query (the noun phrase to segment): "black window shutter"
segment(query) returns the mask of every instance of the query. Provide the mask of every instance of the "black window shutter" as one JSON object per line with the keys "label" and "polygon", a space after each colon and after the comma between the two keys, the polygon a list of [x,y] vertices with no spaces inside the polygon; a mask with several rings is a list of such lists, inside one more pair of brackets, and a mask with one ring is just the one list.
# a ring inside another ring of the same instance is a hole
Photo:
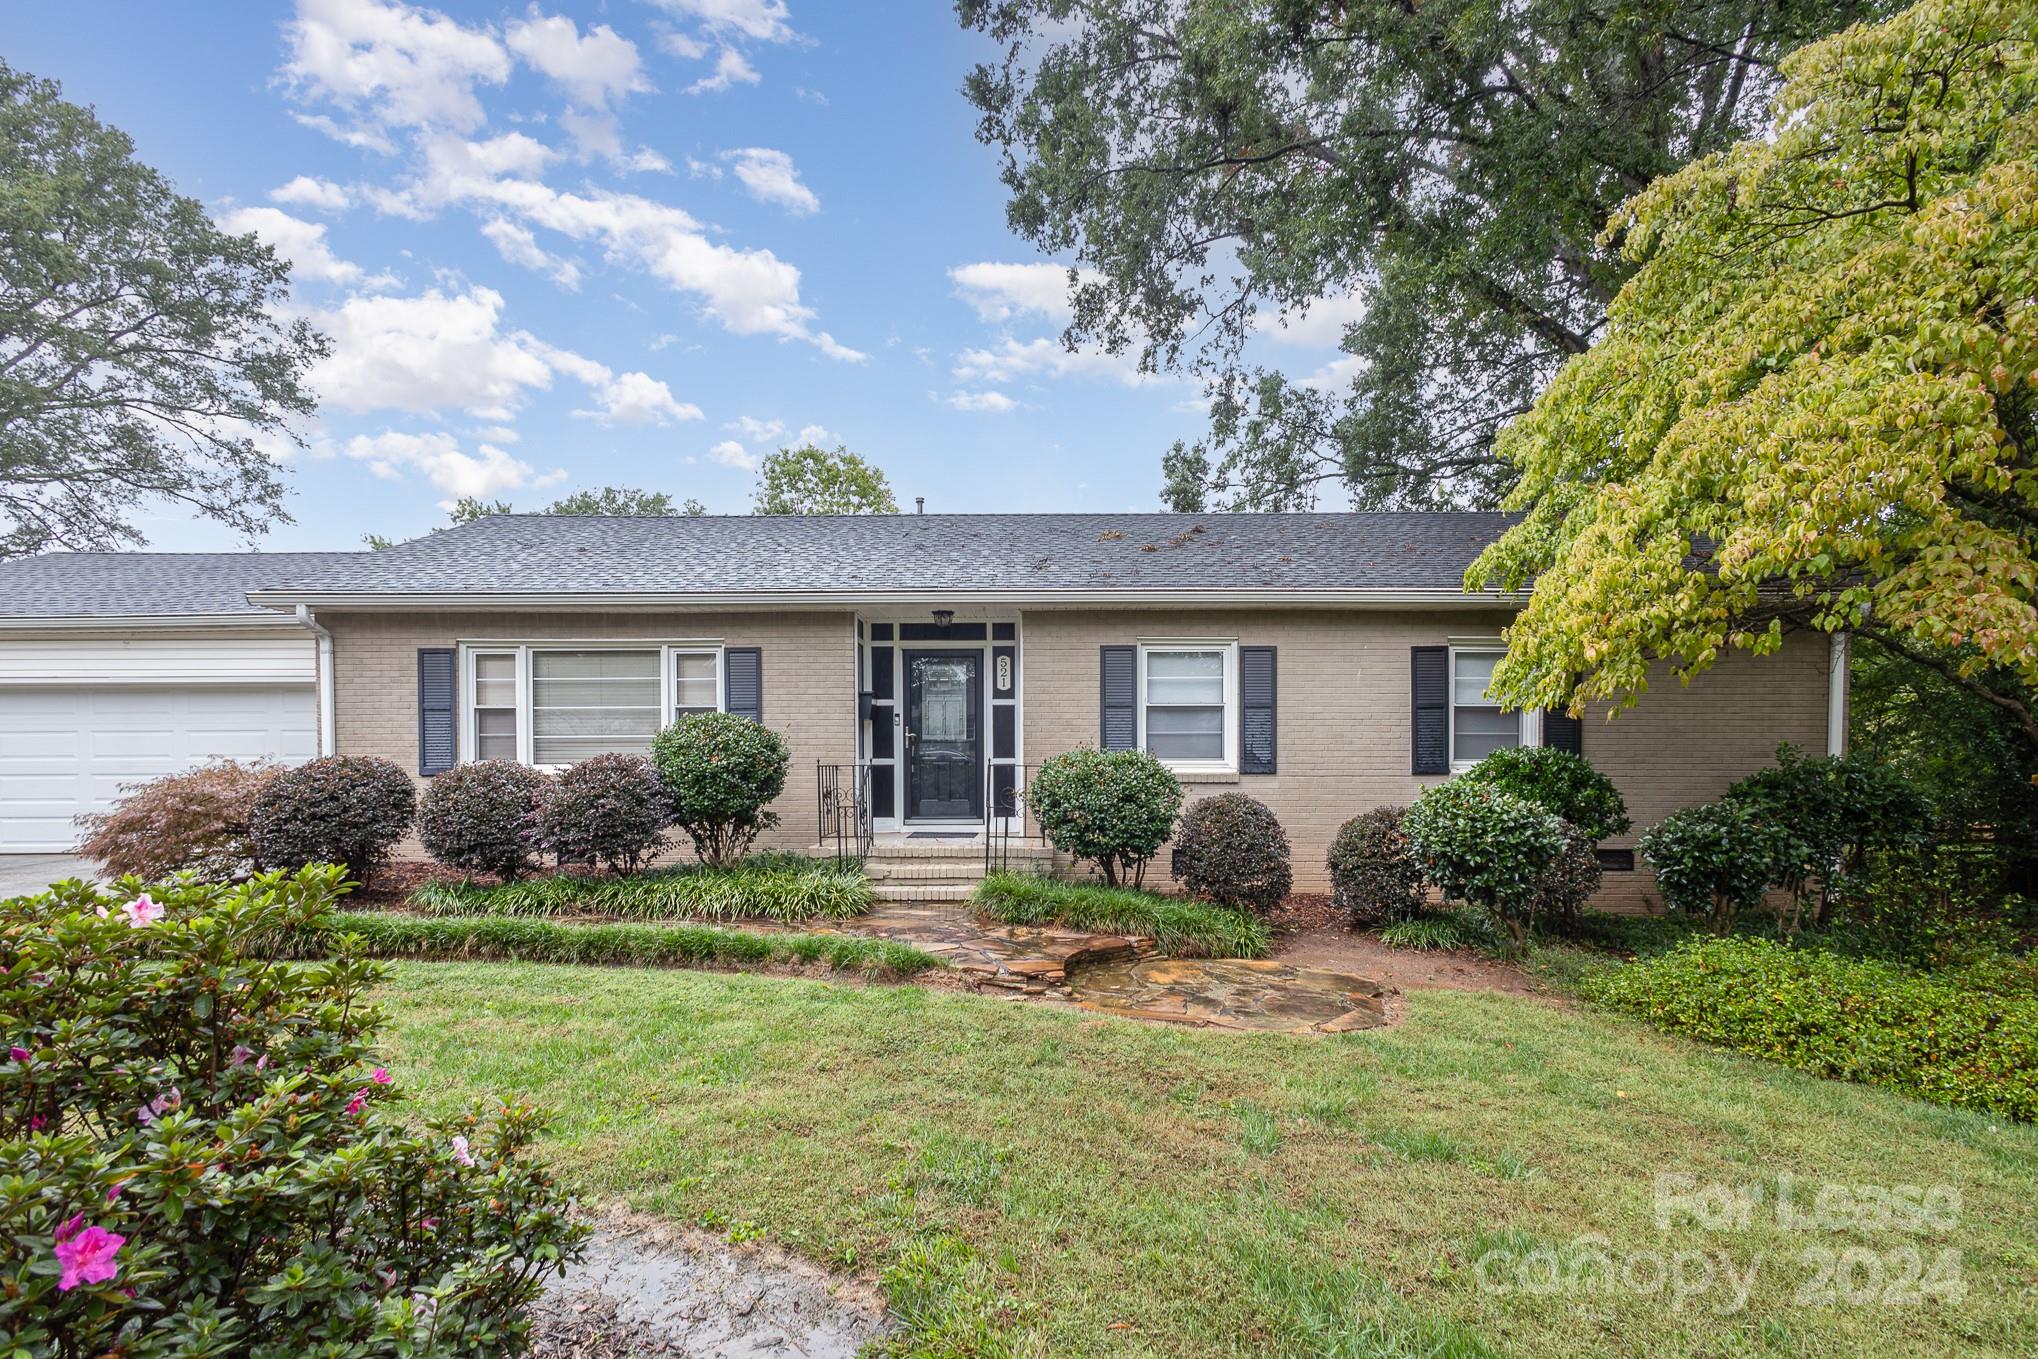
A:
{"label": "black window shutter", "polygon": [[457,759],[456,732],[457,723],[456,652],[451,648],[421,648],[417,650],[418,686],[419,774],[430,776],[451,770]]}
{"label": "black window shutter", "polygon": [[1107,751],[1133,749],[1137,741],[1136,713],[1137,699],[1136,663],[1137,647],[1129,645],[1108,645],[1100,648],[1100,748]]}
{"label": "black window shutter", "polygon": [[1412,704],[1412,773],[1419,775],[1450,773],[1449,731],[1449,648],[1445,646],[1423,646],[1411,648]]}
{"label": "black window shutter", "polygon": [[1245,774],[1271,774],[1276,772],[1277,736],[1277,648],[1254,646],[1239,648],[1241,719],[1241,744],[1240,771]]}
{"label": "black window shutter", "polygon": [[1571,716],[1561,709],[1545,709],[1542,716],[1543,745],[1563,750],[1582,757],[1582,719]]}
{"label": "black window shutter", "polygon": [[730,713],[762,721],[762,705],[761,649],[754,647],[726,649],[724,653],[725,679],[725,709]]}

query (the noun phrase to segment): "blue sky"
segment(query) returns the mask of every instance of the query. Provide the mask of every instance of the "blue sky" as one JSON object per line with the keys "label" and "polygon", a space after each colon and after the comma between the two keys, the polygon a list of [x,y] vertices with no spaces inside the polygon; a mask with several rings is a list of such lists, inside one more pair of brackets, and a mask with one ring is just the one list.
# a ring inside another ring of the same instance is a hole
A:
{"label": "blue sky", "polygon": [[[306,451],[289,455],[294,518],[260,541],[269,548],[350,548],[365,531],[407,537],[443,520],[442,503],[467,492],[535,508],[572,489],[618,483],[700,498],[715,513],[748,509],[757,457],[803,438],[846,445],[885,468],[902,503],[942,510],[1158,509],[1160,453],[1203,425],[1189,381],[1138,378],[1132,358],[1062,352],[1062,271],[1005,230],[994,151],[976,143],[961,80],[990,49],[938,2],[841,5],[805,0],[615,0],[609,3],[396,5],[376,0],[300,0],[267,8],[81,3],[8,7],[0,21],[7,61],[46,78],[134,137],[140,155],[234,230],[256,230],[295,261],[293,303],[335,338],[336,354],[313,375],[324,405]],[[1327,312],[1268,347],[1291,372],[1312,373],[1339,359]],[[162,509],[141,524],[156,549],[232,548],[228,530]]]}

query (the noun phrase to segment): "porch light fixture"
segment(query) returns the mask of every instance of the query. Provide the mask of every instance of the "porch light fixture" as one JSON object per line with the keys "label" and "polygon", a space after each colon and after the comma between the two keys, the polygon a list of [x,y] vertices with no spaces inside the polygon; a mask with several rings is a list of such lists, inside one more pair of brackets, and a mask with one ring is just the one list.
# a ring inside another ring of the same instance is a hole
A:
{"label": "porch light fixture", "polygon": [[931,613],[937,627],[944,630],[950,627],[954,618],[954,611],[950,609],[934,609]]}

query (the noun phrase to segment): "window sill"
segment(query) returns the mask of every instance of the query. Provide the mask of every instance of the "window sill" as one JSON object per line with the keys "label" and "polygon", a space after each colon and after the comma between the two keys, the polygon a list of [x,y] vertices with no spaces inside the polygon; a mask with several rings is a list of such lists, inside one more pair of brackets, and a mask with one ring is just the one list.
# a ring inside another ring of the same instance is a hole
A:
{"label": "window sill", "polygon": [[1188,768],[1168,766],[1180,782],[1187,784],[1214,784],[1237,783],[1242,780],[1238,770],[1219,769],[1204,767],[1192,767]]}

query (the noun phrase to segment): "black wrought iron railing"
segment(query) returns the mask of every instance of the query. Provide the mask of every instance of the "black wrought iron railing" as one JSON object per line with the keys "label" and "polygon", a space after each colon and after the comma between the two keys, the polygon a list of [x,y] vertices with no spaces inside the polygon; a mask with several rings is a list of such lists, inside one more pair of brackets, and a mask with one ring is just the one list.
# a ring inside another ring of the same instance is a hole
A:
{"label": "black wrought iron railing", "polygon": [[1010,764],[987,765],[985,776],[984,821],[985,873],[1004,871],[1009,867],[1012,841],[1027,841],[1036,827],[1030,815],[1026,796],[1031,777],[1038,766]]}
{"label": "black wrought iron railing", "polygon": [[831,848],[836,861],[861,864],[870,854],[873,834],[869,766],[817,763],[817,800],[820,844]]}

